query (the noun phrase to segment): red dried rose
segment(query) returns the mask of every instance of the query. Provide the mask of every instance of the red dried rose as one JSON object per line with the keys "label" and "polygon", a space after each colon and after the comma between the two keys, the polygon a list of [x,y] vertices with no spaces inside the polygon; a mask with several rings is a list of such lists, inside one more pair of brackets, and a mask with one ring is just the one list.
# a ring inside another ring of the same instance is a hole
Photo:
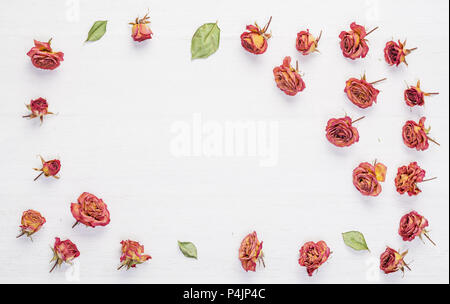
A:
{"label": "red dried rose", "polygon": [[133,26],[132,27],[132,32],[131,36],[135,42],[136,41],[141,42],[148,39],[151,39],[153,33],[147,24],[151,23],[149,22],[148,12],[143,18],[139,19],[139,17],[137,17],[134,23],[128,23]]}
{"label": "red dried rose", "polygon": [[423,151],[428,149],[429,145],[428,140],[430,140],[439,145],[437,142],[429,137],[428,136],[430,128],[426,129],[424,123],[426,118],[422,116],[418,123],[414,122],[415,121],[410,120],[406,122],[402,129],[402,133],[403,141],[409,148],[414,148],[419,151]]}
{"label": "red dried rose", "polygon": [[245,271],[255,271],[256,267],[256,262],[262,262],[264,267],[265,266],[263,258],[264,256],[262,249],[263,243],[258,240],[257,234],[254,230],[253,232],[247,235],[242,241],[239,250],[239,259]]}
{"label": "red dried rose", "polygon": [[38,117],[39,117],[42,124],[43,120],[43,116],[50,114],[55,114],[53,113],[48,111],[48,104],[46,99],[40,97],[40,98],[31,101],[29,105],[26,105],[27,109],[31,111],[31,114],[22,117],[32,119]]}
{"label": "red dried rose", "polygon": [[61,165],[60,161],[56,159],[52,160],[46,161],[40,155],[40,157],[42,164],[42,168],[38,169],[39,168],[34,168],[34,170],[39,171],[43,171],[33,180],[36,180],[43,174],[47,177],[51,176],[57,179],[60,177],[55,175],[60,171]]}
{"label": "red dried rose", "polygon": [[35,47],[31,48],[31,49],[27,54],[31,59],[33,65],[38,68],[52,70],[56,68],[60,65],[60,61],[63,61],[64,53],[60,52],[54,52],[50,46],[52,38],[47,42],[42,42],[34,40]]}
{"label": "red dried rose", "polygon": [[417,183],[426,181],[424,179],[426,171],[420,168],[417,164],[417,162],[413,162],[408,165],[400,167],[398,169],[397,175],[395,179],[395,183],[396,189],[398,193],[403,194],[407,192],[409,196],[417,195],[422,191],[418,188]]}
{"label": "red dried rose", "polygon": [[428,226],[428,222],[426,218],[419,214],[415,211],[411,211],[410,213],[406,214],[401,218],[398,231],[399,235],[403,238],[404,241],[412,241],[417,236],[422,240],[422,234],[426,236],[432,243],[434,245],[436,245],[430,238],[427,233],[428,231],[424,228]]}
{"label": "red dried rose", "polygon": [[364,27],[353,22],[350,26],[351,30],[347,32],[343,30],[338,37],[341,39],[340,46],[344,56],[353,60],[360,58],[364,58],[367,54],[369,50],[365,37],[378,28],[378,27],[374,28],[374,29],[367,33]]}
{"label": "red dried rose", "polygon": [[322,34],[322,30],[320,33],[318,38],[317,39],[310,33],[308,28],[306,31],[301,31],[297,34],[296,45],[296,49],[304,55],[307,55],[316,51],[318,52],[317,47],[317,46]]}
{"label": "red dried rose", "polygon": [[86,192],[83,192],[79,197],[77,203],[71,203],[71,211],[76,221],[72,228],[76,226],[79,223],[92,227],[101,226],[106,226],[110,221],[110,214],[105,203],[94,195]]}
{"label": "red dried rose", "polygon": [[61,239],[57,237],[56,236],[54,246],[52,249],[54,255],[51,261],[49,262],[56,261],[54,265],[51,269],[50,272],[54,270],[56,266],[60,265],[64,262],[71,264],[72,260],[80,255],[80,253],[77,248],[77,246],[68,239],[63,241],[59,240]]}
{"label": "red dried rose", "polygon": [[407,105],[411,107],[416,106],[423,106],[424,104],[424,97],[427,96],[440,94],[436,92],[430,93],[423,92],[420,88],[420,80],[418,80],[416,86],[408,86],[408,87],[404,92],[404,98]]}
{"label": "red dried rose", "polygon": [[330,249],[324,241],[320,241],[316,243],[311,241],[304,244],[300,249],[300,256],[298,261],[300,265],[306,267],[307,272],[309,276],[312,276],[313,272],[321,266],[328,258],[331,252]]}
{"label": "red dried rose", "polygon": [[407,65],[408,65],[405,59],[405,58],[409,53],[417,48],[410,49],[406,49],[405,47],[406,41],[402,44],[398,39],[398,43],[391,41],[387,42],[384,51],[385,60],[390,66],[394,65],[398,66],[399,64],[403,62]]}
{"label": "red dried rose", "polygon": [[255,25],[246,25],[247,32],[243,32],[240,37],[243,48],[249,52],[255,54],[263,54],[267,49],[268,45],[267,41],[271,36],[271,34],[267,34],[266,32],[271,22],[272,18],[271,16],[268,22],[261,30],[255,21]]}
{"label": "red dried rose", "polygon": [[29,209],[31,210],[24,211],[22,215],[20,229],[21,227],[21,233],[16,237],[18,238],[25,234],[29,237],[35,233],[40,230],[40,229],[46,221],[46,219],[37,211],[33,210]]}
{"label": "red dried rose", "polygon": [[366,81],[366,77],[364,74],[361,79],[351,78],[346,81],[346,85],[344,91],[346,93],[348,98],[352,103],[361,108],[367,108],[373,105],[374,102],[377,103],[377,97],[380,91],[374,88],[372,85],[381,81],[386,80],[386,78],[381,79],[370,83]]}
{"label": "red dried rose", "polygon": [[384,164],[375,162],[374,165],[365,162],[358,164],[360,165],[353,170],[353,183],[357,190],[362,194],[368,196],[378,196],[381,191],[381,186],[378,182],[384,182],[386,174],[387,168]]}
{"label": "red dried rose", "polygon": [[296,66],[295,70],[290,64],[291,60],[292,59],[288,56],[283,59],[283,64],[273,69],[273,72],[277,86],[286,94],[291,96],[295,96],[299,92],[303,91],[305,88],[305,84],[300,75],[298,71],[298,60]]}
{"label": "red dried rose", "polygon": [[411,270],[408,265],[404,262],[404,257],[407,253],[409,251],[406,251],[400,254],[400,253],[389,247],[386,247],[386,249],[380,256],[380,269],[386,274],[387,274],[398,271],[400,269],[403,273],[404,271],[404,267],[405,267],[409,270]]}
{"label": "red dried rose", "polygon": [[351,125],[355,122],[365,117],[358,118],[354,122],[350,117],[346,116],[342,118],[332,118],[328,120],[326,128],[326,137],[330,143],[338,147],[346,147],[351,145],[359,141],[359,134],[357,129]]}
{"label": "red dried rose", "polygon": [[152,257],[144,254],[144,246],[139,244],[140,243],[135,241],[129,240],[121,240],[122,249],[121,247],[122,254],[120,258],[121,265],[118,268],[118,270],[125,266],[127,267],[127,270],[136,267],[137,264],[141,264],[150,259]]}

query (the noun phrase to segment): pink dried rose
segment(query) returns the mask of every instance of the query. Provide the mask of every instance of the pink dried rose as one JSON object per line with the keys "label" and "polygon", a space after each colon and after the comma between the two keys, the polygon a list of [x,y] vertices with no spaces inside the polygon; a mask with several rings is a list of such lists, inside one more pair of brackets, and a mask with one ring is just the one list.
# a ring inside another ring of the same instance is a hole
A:
{"label": "pink dried rose", "polygon": [[379,27],[376,27],[367,33],[364,27],[353,22],[350,26],[351,30],[346,32],[347,31],[342,31],[339,36],[340,40],[340,46],[344,57],[354,60],[358,58],[364,58],[368,54],[369,48],[367,44],[367,40],[365,37],[371,33]]}
{"label": "pink dried rose", "polygon": [[48,111],[48,104],[46,99],[42,98],[39,98],[31,101],[29,105],[26,105],[27,109],[31,111],[31,114],[23,116],[23,118],[28,118],[32,119],[38,117],[39,117],[42,125],[44,115],[53,114],[55,113],[53,113]]}
{"label": "pink dried rose", "polygon": [[296,49],[304,55],[307,55],[314,52],[318,52],[317,47],[317,46],[322,34],[322,30],[317,38],[316,38],[309,32],[309,28],[305,31],[301,31],[297,33],[296,45]]}
{"label": "pink dried rose", "polygon": [[71,212],[74,217],[76,221],[72,228],[76,226],[79,222],[83,224],[90,227],[105,226],[110,223],[110,214],[105,203],[94,195],[87,192],[83,192],[79,197],[77,203],[71,203]]}
{"label": "pink dried rose", "polygon": [[245,50],[249,52],[257,55],[265,53],[267,49],[268,45],[267,41],[271,36],[271,34],[266,33],[271,22],[272,18],[271,16],[269,20],[262,30],[255,22],[255,25],[247,25],[246,28],[247,31],[242,33],[240,37],[242,46]]}
{"label": "pink dried rose", "polygon": [[47,177],[51,176],[59,180],[59,176],[55,175],[60,171],[61,165],[60,161],[56,159],[52,160],[46,161],[40,155],[40,157],[42,164],[42,168],[38,169],[39,168],[32,168],[37,171],[43,171],[33,180],[35,181],[43,174]]}
{"label": "pink dried rose", "polygon": [[152,256],[144,254],[144,246],[135,241],[129,240],[124,240],[120,242],[122,246],[121,250],[122,254],[120,258],[121,265],[117,268],[119,270],[126,265],[127,270],[131,268],[135,268],[137,264],[141,264],[152,258],[150,257]]}
{"label": "pink dried rose", "polygon": [[307,272],[309,276],[312,276],[313,272],[317,269],[324,263],[326,262],[331,252],[330,249],[324,241],[320,241],[316,243],[311,241],[306,243],[301,247],[300,252],[300,256],[298,261],[300,265],[306,267]]}
{"label": "pink dried rose", "polygon": [[411,107],[416,106],[423,106],[425,102],[424,101],[424,97],[427,96],[436,95],[440,93],[436,92],[431,93],[423,92],[420,88],[420,80],[418,80],[416,86],[408,86],[408,87],[404,92],[404,98],[407,105]]}
{"label": "pink dried rose", "polygon": [[34,40],[35,47],[31,48],[27,54],[31,59],[33,65],[38,68],[43,69],[52,70],[56,68],[60,65],[60,62],[64,60],[64,53],[60,52],[54,52],[50,46],[52,38],[47,42],[42,42]]}
{"label": "pink dried rose", "polygon": [[302,78],[299,73],[298,68],[298,61],[297,61],[295,70],[290,64],[291,60],[292,59],[288,56],[283,59],[283,64],[273,69],[273,72],[277,86],[281,90],[286,94],[291,96],[295,96],[299,92],[303,91],[305,88],[305,84]]}
{"label": "pink dried rose", "polygon": [[419,183],[436,179],[436,177],[431,178],[426,180],[424,179],[426,171],[421,168],[417,164],[417,162],[412,162],[408,165],[402,166],[398,168],[397,175],[395,179],[395,183],[396,189],[398,193],[403,194],[407,192],[409,196],[418,195],[421,191],[417,185]]}
{"label": "pink dried rose", "polygon": [[428,225],[428,221],[426,218],[415,211],[411,211],[410,213],[406,214],[401,218],[399,226],[398,232],[404,241],[412,241],[415,237],[419,237],[422,241],[422,234],[434,245],[436,245],[427,234],[429,232],[425,229]]}
{"label": "pink dried rose", "polygon": [[366,162],[358,164],[360,165],[353,170],[353,183],[357,190],[362,194],[366,196],[378,196],[381,191],[381,186],[379,182],[384,182],[386,174],[387,168],[384,164],[375,162],[373,165]]}
{"label": "pink dried rose", "polygon": [[425,128],[424,123],[427,118],[423,117],[419,121],[419,123],[413,122],[415,121],[410,120],[406,122],[402,129],[402,133],[403,143],[410,148],[414,148],[419,151],[423,151],[428,149],[429,145],[428,140],[429,140],[439,145],[436,141],[432,139],[428,136],[430,129]]}
{"label": "pink dried rose", "polygon": [[141,42],[145,40],[153,38],[152,37],[153,33],[147,24],[151,23],[149,22],[148,12],[144,17],[139,19],[139,17],[138,16],[133,24],[133,22],[129,23],[132,27],[132,32],[131,37],[132,37],[134,41]]}
{"label": "pink dried rose", "polygon": [[348,99],[354,104],[360,108],[367,108],[371,106],[377,102],[377,97],[380,91],[374,88],[373,84],[386,80],[386,78],[381,79],[370,83],[366,81],[366,76],[365,73],[361,79],[351,78],[346,81],[346,86],[344,91],[347,95]]}
{"label": "pink dried rose", "polygon": [[256,267],[256,263],[262,262],[263,266],[265,266],[263,257],[264,257],[262,250],[263,243],[258,240],[257,234],[254,230],[253,232],[247,235],[242,241],[239,250],[239,259],[241,262],[243,268],[246,272],[251,271],[255,271]]}
{"label": "pink dried rose", "polygon": [[346,116],[342,118],[332,118],[328,120],[326,128],[326,137],[330,143],[338,147],[346,147],[351,145],[359,141],[359,134],[357,129],[352,124],[364,118],[364,116],[353,121],[350,117]]}
{"label": "pink dried rose", "polygon": [[406,56],[413,51],[417,49],[417,47],[410,49],[405,49],[406,39],[404,43],[402,43],[398,39],[398,43],[391,41],[387,42],[385,47],[384,52],[385,61],[391,66],[396,65],[397,67],[400,63],[404,62],[407,66],[408,65],[405,59]]}
{"label": "pink dried rose", "polygon": [[30,239],[32,235],[41,229],[41,227],[45,224],[46,220],[38,211],[32,210],[31,209],[23,212],[21,219],[21,233],[16,237],[18,238],[26,234]]}
{"label": "pink dried rose", "polygon": [[52,249],[54,255],[51,261],[49,262],[55,261],[55,265],[51,268],[50,272],[52,272],[55,268],[57,266],[61,265],[63,262],[71,264],[71,261],[76,258],[80,255],[80,253],[77,248],[77,246],[68,239],[63,241],[59,240],[61,239],[57,237],[56,236],[54,246]]}
{"label": "pink dried rose", "polygon": [[392,273],[397,271],[400,270],[403,272],[405,267],[409,270],[411,270],[408,265],[404,262],[404,258],[408,251],[406,251],[402,253],[400,253],[393,249],[389,247],[386,247],[386,249],[380,256],[380,269],[386,274]]}

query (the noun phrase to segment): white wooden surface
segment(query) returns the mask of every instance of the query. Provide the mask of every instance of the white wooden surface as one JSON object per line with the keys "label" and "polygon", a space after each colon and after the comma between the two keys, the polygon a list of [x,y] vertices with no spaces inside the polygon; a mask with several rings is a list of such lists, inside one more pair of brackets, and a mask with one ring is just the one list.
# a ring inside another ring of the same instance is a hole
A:
{"label": "white wooden surface", "polygon": [[[216,0],[168,1],[86,1],[17,0],[0,2],[0,36],[3,47],[0,63],[0,155],[2,174],[0,185],[0,282],[166,283],[449,283],[449,183],[448,1],[220,1]],[[175,157],[169,146],[175,137],[170,128],[179,121],[190,123],[196,114],[218,124],[242,120],[278,123],[277,141],[278,161],[274,166],[262,167],[257,157]],[[70,229],[74,221],[69,206],[84,191],[95,193],[108,204],[112,220],[110,226],[91,229],[80,226]],[[357,163],[376,159],[388,165],[387,180],[379,197],[365,199],[353,188],[351,174]],[[340,117],[346,112],[353,118],[366,115],[358,124],[361,141],[348,149],[336,149],[325,140],[324,127],[329,117]],[[353,21],[377,30],[369,36],[370,50],[367,58],[352,62],[343,57],[338,45],[338,34]],[[389,79],[377,86],[381,91],[376,105],[366,110],[359,110],[347,100],[343,92],[345,79],[365,72],[369,80]],[[275,85],[271,71],[287,55],[298,58],[307,89],[295,97],[285,96]],[[217,20],[221,31],[220,49],[207,60],[190,61],[190,38],[199,25]],[[427,172],[427,177],[438,176],[437,180],[421,185],[423,193],[416,197],[399,196],[393,182],[398,167],[416,160]],[[417,120],[424,115],[441,147],[431,144],[429,150],[420,152],[406,148],[401,139],[401,127],[407,119]],[[255,228],[264,244],[266,268],[258,268],[256,273],[244,273],[237,258],[237,252],[241,239]],[[397,233],[399,217],[413,209],[428,218],[432,237],[438,247],[419,241],[403,242]],[[256,20],[262,25],[273,15],[268,52],[260,56],[248,55],[240,45],[239,36],[246,25]],[[298,264],[298,250],[305,241],[324,239],[333,251],[330,259],[310,278]],[[35,39],[45,41],[52,37],[54,49],[65,53],[65,60],[57,70],[49,72],[35,69],[26,54]],[[55,236],[69,238],[77,244],[81,252],[74,269],[64,266],[50,274],[51,245]],[[131,271],[118,271],[120,240],[128,238],[140,241],[153,259]],[[385,246],[410,250],[406,259],[413,271],[386,276],[378,270],[378,259]],[[408,47],[419,47],[408,57],[409,67],[390,68],[383,60],[384,43],[392,39],[408,39]],[[27,238],[16,239],[21,213],[29,207],[41,211],[48,221],[32,242]],[[412,85],[420,78],[424,90],[441,92],[438,96],[427,98],[425,107],[411,110],[404,104],[402,96],[406,81]],[[305,58],[295,50],[294,43],[297,31],[307,28],[316,34],[323,29],[320,52]],[[43,125],[20,117],[26,113],[24,104],[37,97],[47,98],[53,111],[60,113],[46,119]],[[62,160],[61,180],[41,179],[35,183],[32,168],[39,165],[38,153],[47,158],[58,157]],[[139,45],[131,40],[129,22],[145,13],[148,7],[155,38]],[[340,232],[357,229],[365,234],[371,253],[356,252],[344,245]],[[90,44],[83,43],[93,21],[108,19],[107,32],[101,40]],[[199,249],[199,260],[186,259],[178,250],[176,240],[193,241]]]}

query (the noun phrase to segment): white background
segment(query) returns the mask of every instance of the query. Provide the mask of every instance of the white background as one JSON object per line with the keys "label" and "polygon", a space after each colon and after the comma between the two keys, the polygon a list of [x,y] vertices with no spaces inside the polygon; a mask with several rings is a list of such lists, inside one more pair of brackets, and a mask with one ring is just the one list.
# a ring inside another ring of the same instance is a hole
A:
{"label": "white background", "polygon": [[[0,34],[2,46],[0,65],[0,158],[2,174],[0,185],[0,282],[168,283],[448,283],[449,267],[449,183],[448,1],[220,1],[216,0],[168,1],[86,1],[17,0],[0,2]],[[222,124],[226,121],[278,121],[278,164],[262,168],[257,157],[175,157],[170,149],[173,124],[180,121],[191,122],[194,112],[204,119]],[[107,203],[112,216],[110,225],[93,229],[79,225],[74,230],[70,206],[83,191],[94,193]],[[379,197],[364,198],[352,185],[352,170],[361,162],[376,159],[388,166],[387,178]],[[354,61],[343,58],[338,43],[339,31],[348,29],[352,21],[377,30],[368,36],[370,48],[367,58]],[[363,111],[348,101],[343,91],[346,78],[361,76],[365,71],[370,82],[387,76],[388,81],[375,85],[380,91],[377,104]],[[325,138],[324,128],[329,117],[342,117],[346,113],[353,118],[367,116],[357,124],[361,141],[349,148],[335,148]],[[307,89],[294,97],[285,96],[275,85],[272,70],[287,55],[298,59]],[[197,27],[217,20],[221,31],[220,49],[206,60],[190,61],[190,40]],[[394,179],[398,167],[416,160],[429,176],[439,179],[421,185],[423,192],[417,197],[400,196],[395,190]],[[442,144],[421,152],[407,148],[401,140],[401,127],[408,118],[416,120],[425,115],[433,137]],[[240,240],[253,229],[264,242],[266,268],[258,267],[256,273],[245,273],[237,257]],[[435,247],[427,241],[403,242],[397,232],[400,216],[414,209],[428,218]],[[257,56],[243,51],[239,37],[246,25],[257,21],[262,27],[271,15],[273,37],[265,54]],[[334,253],[312,278],[298,264],[298,251],[303,242],[325,240]],[[33,39],[45,41],[53,36],[53,50],[65,52],[64,62],[54,72],[35,69],[26,54],[33,45]],[[71,239],[81,251],[74,274],[67,265],[49,274],[52,244],[55,236]],[[131,271],[118,271],[121,239],[139,240],[153,259]],[[401,272],[385,276],[378,268],[379,256],[386,246],[409,251],[406,260],[413,269],[402,278]],[[409,66],[389,67],[383,60],[383,45],[390,39],[408,39],[407,46],[419,48],[407,57]],[[31,241],[25,237],[16,240],[22,212],[30,208],[39,210],[48,221]],[[402,100],[406,82],[413,85],[420,78],[424,91],[439,91],[440,95],[427,98],[425,106],[410,110]],[[132,41],[128,23],[145,13],[149,9],[154,38],[140,44]],[[294,47],[297,32],[307,28],[315,35],[323,30],[318,53],[304,57]],[[35,183],[33,167],[39,166],[38,153],[48,159],[59,157],[62,163],[61,180],[41,178]],[[55,116],[47,116],[43,125],[20,117],[28,112],[24,105],[39,97],[46,97]],[[344,245],[340,232],[358,230],[364,233],[372,253],[357,252]],[[107,33],[97,43],[82,43],[95,20],[108,20]],[[195,242],[199,252],[199,260],[185,258],[177,249],[177,240]]]}

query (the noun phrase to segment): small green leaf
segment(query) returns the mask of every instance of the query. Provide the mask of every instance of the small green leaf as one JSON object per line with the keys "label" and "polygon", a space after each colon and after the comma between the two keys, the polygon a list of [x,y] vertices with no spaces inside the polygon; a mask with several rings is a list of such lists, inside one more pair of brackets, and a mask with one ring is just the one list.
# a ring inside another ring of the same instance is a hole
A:
{"label": "small green leaf", "polygon": [[105,35],[106,29],[107,21],[96,21],[91,28],[88,34],[86,41],[96,41],[103,37],[104,33]]}
{"label": "small green leaf", "polygon": [[366,250],[370,251],[367,245],[364,237],[362,233],[357,231],[351,231],[343,233],[342,232],[343,239],[345,244],[350,247],[356,250]]}
{"label": "small green leaf", "polygon": [[191,45],[191,51],[192,59],[201,58],[207,58],[212,54],[216,52],[219,46],[220,36],[220,30],[217,23],[207,23],[199,27],[194,34],[192,38]]}
{"label": "small green leaf", "polygon": [[182,242],[178,241],[178,245],[182,253],[187,257],[193,258],[197,259],[197,249],[195,245],[193,243],[189,242]]}

